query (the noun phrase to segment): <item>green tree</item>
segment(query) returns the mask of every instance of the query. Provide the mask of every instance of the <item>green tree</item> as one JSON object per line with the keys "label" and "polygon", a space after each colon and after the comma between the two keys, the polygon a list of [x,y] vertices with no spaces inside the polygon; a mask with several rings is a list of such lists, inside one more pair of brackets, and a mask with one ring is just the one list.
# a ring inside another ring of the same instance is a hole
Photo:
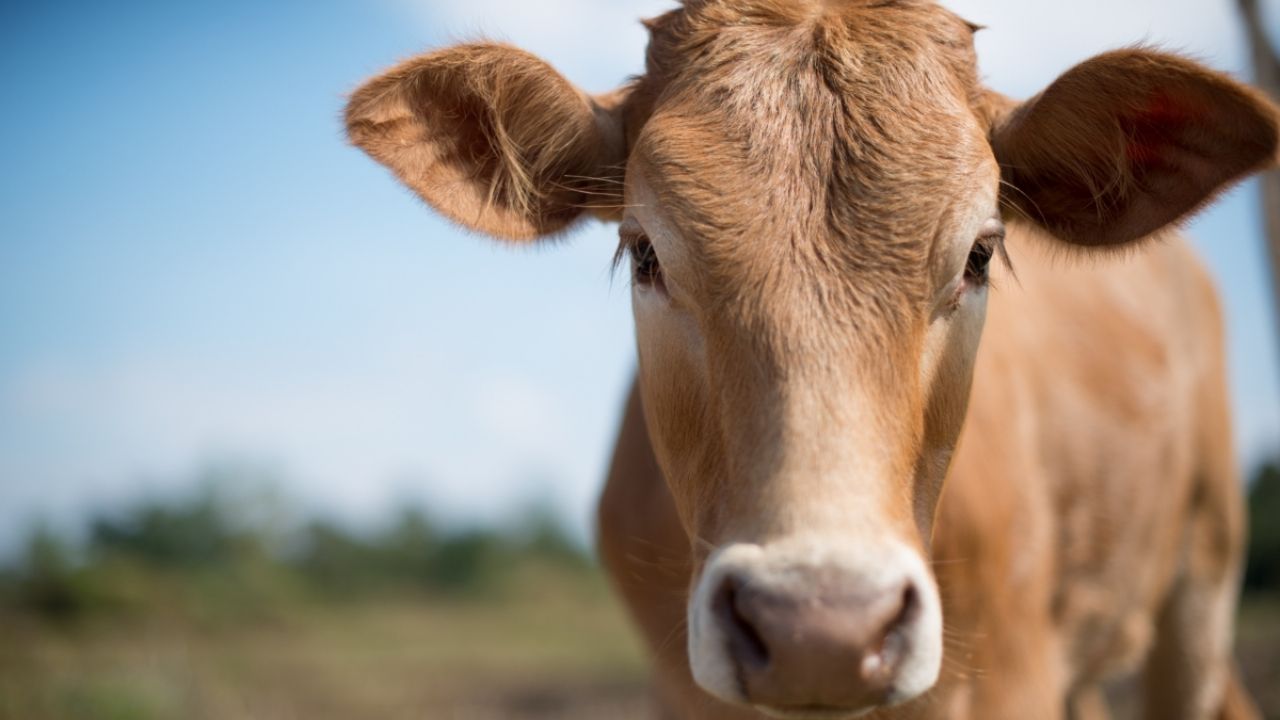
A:
{"label": "green tree", "polygon": [[1259,469],[1252,484],[1249,506],[1250,530],[1250,544],[1248,553],[1245,586],[1248,591],[1280,593],[1280,461],[1265,464]]}
{"label": "green tree", "polygon": [[41,615],[56,620],[69,620],[80,614],[86,604],[87,599],[81,575],[77,568],[68,544],[48,527],[41,524],[29,537],[17,577],[17,588],[19,600],[27,607]]}
{"label": "green tree", "polygon": [[247,537],[235,529],[229,519],[227,510],[210,491],[186,502],[148,502],[118,517],[100,517],[92,523],[90,547],[95,553],[129,557],[157,567],[188,570],[221,566],[231,561],[246,543]]}

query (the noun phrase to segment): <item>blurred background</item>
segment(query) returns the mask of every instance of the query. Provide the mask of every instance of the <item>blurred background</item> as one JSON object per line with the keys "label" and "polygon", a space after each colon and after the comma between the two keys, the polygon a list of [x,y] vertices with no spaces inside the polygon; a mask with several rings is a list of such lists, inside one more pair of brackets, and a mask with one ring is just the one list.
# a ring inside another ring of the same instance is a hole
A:
{"label": "blurred background", "polygon": [[[372,73],[424,49],[480,36],[507,40],[538,53],[589,91],[607,91],[641,69],[646,37],[637,20],[669,9],[672,0],[277,1],[87,3],[0,3],[0,168],[0,719],[639,717],[645,699],[643,656],[593,563],[590,518],[634,360],[627,282],[609,271],[616,240],[611,227],[586,225],[568,242],[515,250],[459,231],[428,212],[384,171],[344,143],[339,120],[344,95]],[[1252,484],[1255,537],[1239,645],[1247,676],[1272,717],[1280,717],[1280,379],[1258,187],[1251,182],[1230,193],[1188,227],[1221,286],[1228,315],[1239,468]],[[1090,54],[1141,41],[1179,50],[1247,80],[1251,60],[1235,0],[952,0],[946,5],[988,28],[977,36],[984,73],[995,88],[1025,98]],[[1280,2],[1262,2],[1263,25],[1280,38]]]}

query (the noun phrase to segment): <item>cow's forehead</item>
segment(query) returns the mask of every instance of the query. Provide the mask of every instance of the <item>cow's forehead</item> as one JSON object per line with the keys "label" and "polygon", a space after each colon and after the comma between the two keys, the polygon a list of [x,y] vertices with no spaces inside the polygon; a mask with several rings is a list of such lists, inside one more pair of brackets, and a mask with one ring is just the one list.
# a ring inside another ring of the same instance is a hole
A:
{"label": "cow's forehead", "polygon": [[913,73],[943,73],[972,93],[979,90],[973,39],[976,27],[929,0],[687,0],[682,7],[647,22],[651,37],[646,60],[646,81],[666,88],[692,82],[744,80],[743,74],[808,66],[822,75],[836,91],[857,93],[889,89],[898,82],[916,83]]}
{"label": "cow's forehead", "polygon": [[[649,103],[634,148],[635,161],[711,264],[736,271],[747,238],[759,252],[807,250],[839,266],[853,266],[882,278],[899,291],[922,291],[920,267],[928,260],[937,224],[944,222],[953,202],[976,184],[989,181],[991,153],[973,106],[976,85],[971,26],[932,3],[774,2],[695,3],[653,21],[648,73],[637,87],[638,102]],[[781,267],[750,258],[755,267]]]}

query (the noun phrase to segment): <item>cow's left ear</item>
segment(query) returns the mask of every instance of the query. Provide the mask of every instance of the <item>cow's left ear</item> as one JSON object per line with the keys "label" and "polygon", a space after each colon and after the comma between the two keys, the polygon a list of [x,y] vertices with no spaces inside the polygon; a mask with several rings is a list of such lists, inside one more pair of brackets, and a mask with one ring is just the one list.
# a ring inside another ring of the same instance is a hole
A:
{"label": "cow's left ear", "polygon": [[618,220],[622,202],[620,177],[626,158],[623,117],[626,87],[604,96],[588,96],[538,57],[510,46],[475,42],[443,49],[409,60],[364,84],[351,97],[344,114],[349,137],[440,213],[466,227],[503,239],[529,240],[559,233],[586,214]]}
{"label": "cow's left ear", "polygon": [[1183,58],[1145,50],[1125,50],[1098,56],[1068,71],[1040,95],[995,119],[991,139],[1005,181],[1003,205],[1032,220],[1063,241],[1082,246],[1117,246],[1140,239],[1188,216],[1211,200],[1216,193],[1250,173],[1275,164],[1280,143],[1280,112],[1257,92]]}

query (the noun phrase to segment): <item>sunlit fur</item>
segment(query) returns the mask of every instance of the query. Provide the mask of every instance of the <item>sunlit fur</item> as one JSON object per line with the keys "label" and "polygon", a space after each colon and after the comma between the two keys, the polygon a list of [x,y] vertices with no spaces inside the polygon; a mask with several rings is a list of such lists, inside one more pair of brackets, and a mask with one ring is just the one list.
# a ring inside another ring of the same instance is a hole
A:
{"label": "sunlit fur", "polygon": [[[1276,162],[1277,111],[1253,91],[1182,58],[1138,48],[1089,59],[1025,104],[989,92],[979,81],[970,25],[927,0],[692,0],[647,24],[651,34],[645,74],[608,96],[588,97],[530,54],[495,44],[463,45],[413,59],[356,91],[345,116],[351,137],[436,209],[467,227],[511,240],[548,236],[588,215],[620,221],[647,237],[662,264],[663,282],[633,288],[640,367],[600,509],[601,556],[655,656],[657,697],[667,717],[725,720],[786,716],[1001,720],[1105,717],[1100,683],[1146,666],[1151,719],[1254,718],[1230,664],[1230,643],[1244,529],[1226,406],[1219,312],[1206,274],[1170,227],[1248,173]],[[812,571],[864,588],[909,579],[923,596],[923,613],[904,630],[906,658],[883,707],[755,708],[708,608],[718,579],[731,571],[802,597]],[[994,215],[1004,216],[1012,266],[994,264],[992,287],[964,280],[965,256]],[[1142,248],[1127,259],[1097,249]]]}

